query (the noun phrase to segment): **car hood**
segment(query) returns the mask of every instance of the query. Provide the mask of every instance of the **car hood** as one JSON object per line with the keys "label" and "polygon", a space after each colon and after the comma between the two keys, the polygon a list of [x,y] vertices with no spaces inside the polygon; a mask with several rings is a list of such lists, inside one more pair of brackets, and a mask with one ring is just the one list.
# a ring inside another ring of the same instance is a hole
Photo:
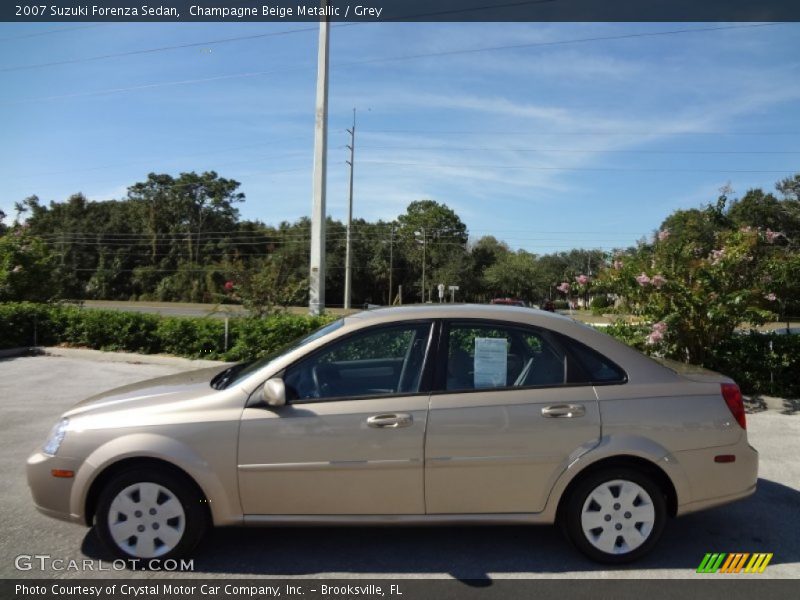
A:
{"label": "car hood", "polygon": [[161,404],[178,402],[201,397],[216,392],[210,385],[212,377],[227,367],[216,366],[198,370],[155,378],[130,384],[97,394],[78,403],[65,413],[64,417],[69,417],[102,411],[115,410],[127,410],[151,407]]}

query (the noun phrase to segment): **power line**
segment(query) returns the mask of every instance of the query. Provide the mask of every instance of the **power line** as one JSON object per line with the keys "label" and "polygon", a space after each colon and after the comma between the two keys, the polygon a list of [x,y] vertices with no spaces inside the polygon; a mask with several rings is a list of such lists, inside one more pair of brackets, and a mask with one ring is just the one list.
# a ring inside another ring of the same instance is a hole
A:
{"label": "power line", "polygon": [[657,32],[649,32],[580,38],[542,42],[535,42],[486,47],[470,49],[460,49],[383,58],[367,59],[346,63],[342,63],[337,66],[345,66],[385,62],[412,60],[423,58],[461,55],[491,51],[496,51],[565,45],[603,41],[609,41],[685,34],[689,33],[708,32],[735,29],[740,29],[783,25],[787,23],[756,23],[758,24],[729,25],[710,27],[679,29]]}
{"label": "power line", "polygon": [[[785,25],[787,23],[762,23],[758,24],[730,25],[711,27],[679,29],[666,31],[591,37],[545,42],[537,42],[452,50],[351,61],[331,64],[331,68],[336,68],[412,60],[427,58],[471,54],[485,52],[594,42],[674,35],[771,26]],[[132,86],[27,99],[18,101],[0,103],[3,105],[74,98],[119,93],[164,87],[254,77],[289,72],[314,70],[313,66],[287,68],[231,74],[202,78],[143,84]],[[158,48],[145,51],[135,51],[141,53],[158,51]],[[192,45],[204,45],[198,42]]]}
{"label": "power line", "polygon": [[44,31],[0,38],[0,42],[11,41],[60,33],[78,30],[107,26],[109,23],[98,23],[94,24],[47,30]]}
{"label": "power line", "polygon": [[430,168],[445,168],[478,169],[488,168],[510,170],[557,171],[621,172],[656,172],[672,173],[676,172],[689,173],[738,173],[761,174],[786,174],[792,170],[757,170],[735,169],[692,169],[670,168],[645,168],[623,167],[579,167],[541,166],[521,166],[478,164],[434,164],[414,162],[403,162],[372,160],[363,160],[364,163],[389,165],[405,167]]}
{"label": "power line", "polygon": [[493,151],[537,153],[572,153],[581,154],[585,153],[612,154],[646,154],[667,155],[676,154],[699,155],[794,155],[800,154],[800,151],[768,151],[752,150],[740,151],[718,150],[615,150],[591,149],[528,148],[498,147],[458,146],[420,146],[416,147],[399,145],[389,146],[377,146],[365,145],[361,148],[376,150],[411,150],[415,151],[428,150],[473,151]]}
{"label": "power line", "polygon": [[271,37],[316,31],[315,27],[304,28],[226,38],[151,48],[79,58],[51,62],[0,68],[0,72],[9,72],[26,70],[96,61],[131,56],[157,53],[181,49],[213,45]]}
{"label": "power line", "polygon": [[798,136],[800,132],[794,131],[667,131],[617,131],[607,130],[585,131],[563,131],[477,130],[444,130],[422,129],[368,129],[362,131],[363,134],[380,133],[434,134],[439,135],[499,135],[534,136],[551,135],[590,136],[595,135],[604,136],[617,135],[624,136],[661,135],[693,135],[728,136]]}
{"label": "power line", "polygon": [[[32,69],[94,61],[136,55],[149,54],[180,49],[271,37],[297,33],[318,31],[316,27],[305,28],[260,34],[256,34],[167,46],[115,53],[29,65],[21,65],[12,67],[0,68],[0,72],[7,72]],[[393,20],[411,19],[429,16],[435,16],[492,9],[513,7],[525,5],[553,3],[560,0],[520,0],[522,1],[504,4],[473,7],[414,15],[407,15]],[[27,34],[5,38],[0,38],[0,42],[88,28],[98,27],[106,24],[94,24],[82,26],[50,30],[43,32]],[[334,24],[337,29],[350,26],[361,25],[361,22]]]}
{"label": "power line", "polygon": [[[536,153],[599,154],[615,154],[670,155],[675,154],[698,155],[798,155],[800,151],[774,151],[752,150],[738,151],[716,150],[616,150],[548,148],[481,147],[477,146],[404,146],[400,145],[378,146],[365,145],[361,148],[376,150],[407,150],[411,151],[430,150],[514,152]],[[135,161],[75,169],[21,174],[10,181],[46,176],[87,172],[154,163],[154,159],[150,158]],[[246,149],[273,145],[278,142],[305,140],[305,137],[296,137],[204,152],[187,154],[167,160],[173,162],[195,157],[213,155]],[[226,162],[215,166],[228,166],[305,154],[305,151],[288,151],[280,154],[258,157],[241,161]]]}
{"label": "power line", "polygon": [[[162,82],[101,90],[35,98],[23,100],[0,103],[0,105],[11,105],[16,104],[86,97],[100,95],[104,95],[159,88],[227,80],[238,79],[289,72],[293,70],[288,68],[266,71],[262,71],[215,76],[210,77]],[[301,70],[311,70],[310,66]]]}
{"label": "power line", "polygon": [[[151,164],[157,161],[153,159],[143,159],[136,161],[98,166],[79,169],[73,169],[61,171],[53,171],[19,175],[16,179],[23,179],[46,176],[96,171],[145,164]],[[288,151],[273,155],[257,157],[241,161],[228,162],[217,164],[215,168],[219,166],[225,166],[255,162],[277,158],[283,158],[291,156],[305,155],[306,152],[298,150],[296,151]],[[234,150],[273,145],[277,141],[273,141],[230,149],[218,150],[209,152],[188,154],[171,160],[173,162],[199,156],[218,154]]]}
{"label": "power line", "polygon": [[[287,239],[309,239],[310,233],[284,231],[275,229],[259,231],[213,231],[191,232],[183,231],[146,233],[136,232],[69,232],[36,234],[41,239],[95,240],[99,237],[120,241],[141,239],[151,241],[154,236],[165,241],[171,241],[182,236],[197,236],[220,240],[229,240],[261,238],[271,238],[267,242],[276,241],[272,238]],[[558,240],[558,238],[541,238],[540,235],[608,235],[608,231],[597,230],[593,231],[568,231],[504,230],[491,230],[493,234],[500,235],[506,233],[527,233],[535,237],[517,237],[503,238],[510,240]],[[352,234],[359,239],[388,239],[389,232],[371,232],[359,231],[357,226]],[[440,235],[450,230],[427,229],[432,239],[463,239],[461,235]],[[473,230],[464,234],[469,238],[481,233],[485,233],[490,230]],[[619,235],[640,235],[641,231],[614,231]],[[327,239],[338,240],[345,239],[345,233],[329,235]],[[395,235],[400,232],[394,227]]]}

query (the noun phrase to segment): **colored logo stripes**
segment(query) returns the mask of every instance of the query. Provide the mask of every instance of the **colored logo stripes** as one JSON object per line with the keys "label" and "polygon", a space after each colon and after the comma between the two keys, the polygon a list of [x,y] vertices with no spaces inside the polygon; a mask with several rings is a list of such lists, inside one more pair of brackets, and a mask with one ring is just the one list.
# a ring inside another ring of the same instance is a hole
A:
{"label": "colored logo stripes", "polygon": [[736,573],[762,573],[766,568],[773,556],[773,553],[706,553],[696,572],[699,573],[715,573],[717,572],[729,574]]}

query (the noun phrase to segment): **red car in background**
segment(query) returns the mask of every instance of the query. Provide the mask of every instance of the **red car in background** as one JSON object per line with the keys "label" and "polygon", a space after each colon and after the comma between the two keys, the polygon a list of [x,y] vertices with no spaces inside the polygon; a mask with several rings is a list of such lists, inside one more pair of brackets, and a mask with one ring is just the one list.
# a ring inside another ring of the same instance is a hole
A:
{"label": "red car in background", "polygon": [[515,306],[526,307],[526,303],[522,300],[510,298],[495,298],[490,301],[490,304],[497,305],[502,305]]}

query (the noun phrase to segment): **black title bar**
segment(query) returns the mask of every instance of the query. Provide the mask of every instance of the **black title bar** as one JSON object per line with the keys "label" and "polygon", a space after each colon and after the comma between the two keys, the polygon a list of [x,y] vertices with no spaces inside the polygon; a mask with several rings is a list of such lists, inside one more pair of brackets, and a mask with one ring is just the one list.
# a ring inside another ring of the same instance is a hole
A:
{"label": "black title bar", "polygon": [[714,580],[688,572],[694,579],[685,580],[597,580],[589,579],[527,580],[387,579],[348,579],[344,580],[306,579],[30,579],[0,580],[0,596],[4,599],[29,600],[270,600],[277,598],[284,600],[561,600],[568,597],[572,600],[642,600],[671,600],[675,598],[702,598],[706,600],[749,600],[753,598],[787,600],[796,598],[796,584],[794,580],[753,579],[736,576]]}
{"label": "black title bar", "polygon": [[341,0],[242,0],[151,0],[65,0],[35,1],[13,0],[0,3],[0,22],[247,22],[316,21],[326,17],[335,22],[467,22],[471,21],[520,22],[776,22],[800,21],[800,1],[796,0],[365,0],[361,1]]}

